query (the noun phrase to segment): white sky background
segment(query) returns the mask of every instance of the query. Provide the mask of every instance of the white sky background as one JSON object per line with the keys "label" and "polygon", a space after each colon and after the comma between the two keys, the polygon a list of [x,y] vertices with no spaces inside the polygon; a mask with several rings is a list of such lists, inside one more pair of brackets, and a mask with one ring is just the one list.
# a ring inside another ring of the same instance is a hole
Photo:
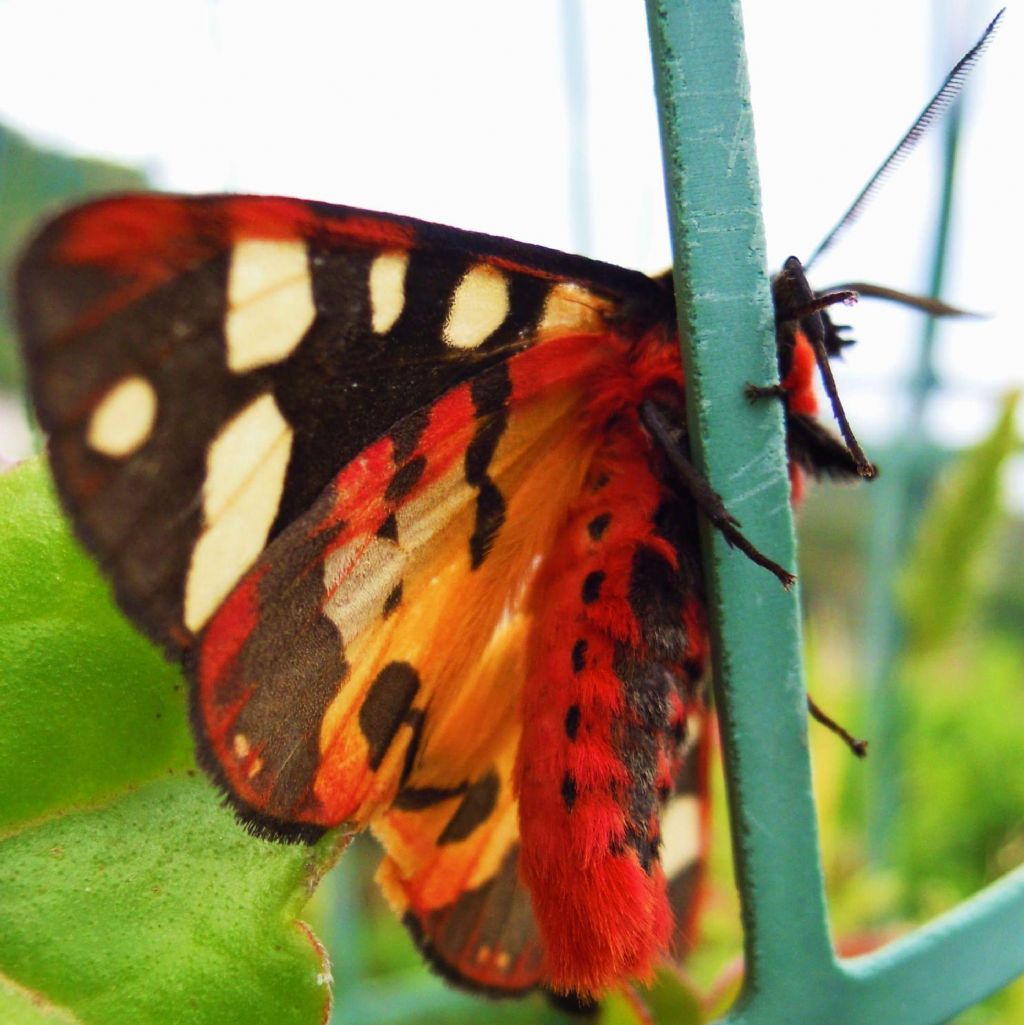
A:
{"label": "white sky background", "polygon": [[[572,228],[569,172],[563,0],[518,0],[512,5],[459,0],[294,0],[290,4],[237,0],[65,0],[0,0],[0,119],[42,143],[143,165],[160,188],[284,193],[397,212],[572,250],[581,248]],[[744,10],[770,265],[777,267],[791,252],[805,258],[841,213],[995,11],[994,3],[929,0],[747,0]],[[1020,149],[1024,76],[1019,18],[1013,9],[966,89],[957,213],[946,299],[995,316],[942,329],[938,363],[945,390],[929,411],[936,438],[956,445],[976,439],[992,421],[998,393],[1024,381],[1024,344],[1019,336],[1024,200]],[[653,272],[670,261],[643,2],[581,0],[587,88],[591,256]],[[862,219],[814,270],[818,285],[861,278],[915,291],[925,288],[939,186],[937,131],[893,177]],[[855,427],[870,443],[900,429],[898,386],[912,359],[922,319],[888,304],[865,302],[841,315],[860,342],[839,371],[840,387]]]}

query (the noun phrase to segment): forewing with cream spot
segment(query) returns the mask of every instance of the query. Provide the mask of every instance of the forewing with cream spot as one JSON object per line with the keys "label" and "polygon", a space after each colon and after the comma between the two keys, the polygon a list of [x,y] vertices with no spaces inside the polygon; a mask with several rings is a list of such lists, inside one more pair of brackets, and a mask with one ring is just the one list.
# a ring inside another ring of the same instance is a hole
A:
{"label": "forewing with cream spot", "polygon": [[291,449],[293,430],[281,415],[272,395],[266,394],[254,400],[224,427],[208,448],[203,496],[203,529],[192,554],[185,585],[184,620],[189,630],[198,631],[263,549],[278,510]]}
{"label": "forewing with cream spot", "polygon": [[[523,350],[567,331],[601,331],[622,312],[617,297],[645,291],[650,299],[645,317],[660,315],[657,292],[644,276],[531,247],[394,216],[272,197],[186,197],[138,195],[98,201],[62,214],[36,237],[19,266],[18,311],[36,407],[50,442],[57,484],[83,538],[112,577],[124,609],[171,653],[185,650],[266,544],[307,511],[338,471],[405,416],[428,409],[446,392]],[[383,540],[373,555],[396,581],[386,597],[399,604],[404,563]],[[488,517],[477,515],[478,548],[484,548],[501,515],[492,489]],[[417,505],[398,517],[407,544],[423,528]],[[472,505],[484,480],[465,487]],[[453,482],[440,507],[450,504],[459,486]]]}
{"label": "forewing with cream spot", "polygon": [[281,361],[297,348],[316,316],[306,244],[301,240],[244,239],[232,248],[228,284],[228,305],[224,328],[228,367],[237,374]]}
{"label": "forewing with cream spot", "polygon": [[157,415],[158,401],[155,389],[145,377],[132,376],[122,380],[110,389],[91,413],[86,433],[86,443],[94,451],[113,458],[123,458],[132,454],[142,447],[149,438]]}
{"label": "forewing with cream spot", "polygon": [[484,343],[503,323],[509,312],[509,287],[507,278],[501,271],[484,263],[471,267],[460,281],[451,299],[443,331],[445,342],[456,349],[475,349]]}
{"label": "forewing with cream spot", "polygon": [[409,253],[402,251],[387,251],[376,257],[371,265],[369,275],[369,287],[371,314],[371,324],[373,332],[378,335],[386,334],[394,325],[403,310],[405,302],[405,278],[409,260]]}

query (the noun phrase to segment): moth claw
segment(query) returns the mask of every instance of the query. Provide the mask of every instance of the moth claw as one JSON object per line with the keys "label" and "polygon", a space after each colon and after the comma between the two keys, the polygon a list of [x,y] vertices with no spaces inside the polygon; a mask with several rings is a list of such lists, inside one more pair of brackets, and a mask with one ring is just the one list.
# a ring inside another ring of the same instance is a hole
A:
{"label": "moth claw", "polygon": [[745,398],[752,404],[769,398],[784,399],[787,395],[786,389],[780,383],[769,385],[756,385],[752,383],[747,383],[744,389]]}

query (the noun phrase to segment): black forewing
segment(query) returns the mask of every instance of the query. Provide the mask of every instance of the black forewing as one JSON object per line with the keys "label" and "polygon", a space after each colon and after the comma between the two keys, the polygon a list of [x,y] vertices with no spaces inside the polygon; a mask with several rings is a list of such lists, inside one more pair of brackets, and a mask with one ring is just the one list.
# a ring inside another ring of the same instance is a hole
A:
{"label": "black forewing", "polygon": [[[329,205],[260,197],[176,197],[122,196],[73,209],[47,225],[26,250],[18,269],[18,317],[36,411],[49,436],[57,486],[81,536],[112,577],[122,606],[173,654],[192,641],[182,613],[185,584],[195,544],[203,528],[203,494],[210,445],[225,425],[261,396],[270,394],[293,434],[283,489],[267,541],[305,511],[343,465],[402,419],[431,405],[440,395],[532,343],[550,291],[557,282],[575,282],[599,301],[608,324],[632,333],[673,315],[667,290],[642,274],[535,246],[404,218]],[[232,245],[249,226],[232,221],[241,207],[258,216],[283,204],[300,212],[293,235],[305,243],[316,317],[288,357],[239,374],[227,366],[224,323]],[[151,432],[140,449],[116,460],[90,449],[85,437],[90,414],[118,380],[139,375],[155,388],[158,408]],[[508,283],[508,314],[482,344],[470,350],[451,349],[441,335],[453,291],[467,270],[482,262],[499,268]],[[387,333],[372,332],[368,268],[395,233],[407,236],[409,256],[402,313]],[[84,227],[113,235],[142,209],[147,230],[132,238],[117,244],[118,258],[69,259],[64,242]],[[370,230],[341,235],[330,226],[355,220]]]}

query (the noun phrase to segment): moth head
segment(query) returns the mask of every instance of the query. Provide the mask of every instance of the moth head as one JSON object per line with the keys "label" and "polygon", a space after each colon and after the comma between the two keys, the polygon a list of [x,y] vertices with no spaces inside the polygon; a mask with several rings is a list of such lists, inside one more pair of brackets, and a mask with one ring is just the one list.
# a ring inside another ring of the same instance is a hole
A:
{"label": "moth head", "polygon": [[839,303],[849,304],[856,301],[857,293],[849,288],[816,293],[809,284],[802,263],[795,257],[789,257],[772,283],[780,382],[777,393],[785,400],[787,415],[791,427],[794,418],[812,419],[817,407],[814,391],[815,367],[820,376],[843,440],[833,439],[855,474],[870,479],[876,475],[876,469],[864,454],[850,426],[837,391],[829,360],[852,342],[841,336],[829,313],[830,308]]}
{"label": "moth head", "polygon": [[772,295],[775,312],[780,371],[783,378],[790,372],[797,336],[802,335],[813,344],[820,343],[829,359],[841,356],[843,349],[854,343],[854,339],[843,337],[842,332],[849,328],[845,325],[836,325],[830,315],[830,308],[839,303],[850,305],[856,301],[859,293],[848,285],[816,293],[809,284],[803,265],[797,257],[790,256],[772,282]]}
{"label": "moth head", "polygon": [[[900,303],[934,316],[957,316],[970,315],[935,298],[918,296],[872,284],[851,283],[816,292],[807,281],[806,271],[858,218],[878,189],[955,100],[967,76],[988,44],[1004,13],[999,12],[973,47],[956,63],[938,90],[830,232],[825,237],[805,263],[791,256],[772,282],[781,388],[776,390],[786,401],[792,449],[795,416],[809,421],[801,426],[807,434],[815,436],[817,447],[827,442],[834,467],[844,463],[839,454],[844,446],[855,473],[869,479],[876,475],[875,467],[867,460],[855,437],[839,399],[829,362],[853,341],[842,336],[843,327],[835,325],[828,310],[837,303],[853,303],[859,295]],[[809,422],[814,411],[812,359],[820,375],[843,441],[829,442],[823,425]]]}

